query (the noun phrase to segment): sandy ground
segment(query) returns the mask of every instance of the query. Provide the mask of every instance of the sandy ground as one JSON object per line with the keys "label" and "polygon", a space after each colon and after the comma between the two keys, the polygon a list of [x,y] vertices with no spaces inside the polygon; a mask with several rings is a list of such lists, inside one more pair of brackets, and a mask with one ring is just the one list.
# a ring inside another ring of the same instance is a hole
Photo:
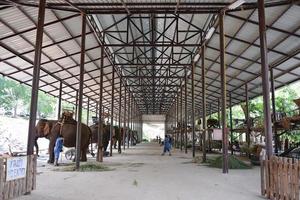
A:
{"label": "sandy ground", "polygon": [[37,180],[37,190],[33,191],[30,195],[21,197],[16,199],[23,200],[80,200],[84,199],[91,200],[97,199],[112,200],[168,200],[172,199],[177,200],[222,200],[226,199],[235,200],[248,200],[263,199],[260,195],[260,183],[259,168],[254,168],[250,170],[232,170],[226,175],[222,174],[220,169],[210,168],[200,165],[191,162],[191,153],[185,154],[179,151],[173,152],[172,156],[161,156],[161,147],[157,144],[150,143],[146,144],[140,144],[125,151],[121,155],[116,153],[111,157],[105,158],[104,163],[114,169],[113,171],[97,172],[58,172],[52,171],[53,167],[46,164],[40,159]]}

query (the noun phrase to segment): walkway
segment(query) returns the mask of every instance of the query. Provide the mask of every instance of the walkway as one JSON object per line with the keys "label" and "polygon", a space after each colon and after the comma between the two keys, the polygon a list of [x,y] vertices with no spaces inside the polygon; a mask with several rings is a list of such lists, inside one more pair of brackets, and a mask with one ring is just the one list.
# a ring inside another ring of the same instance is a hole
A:
{"label": "walkway", "polygon": [[250,170],[231,170],[229,175],[222,174],[220,169],[209,168],[205,166],[201,166],[191,162],[190,154],[186,155],[177,150],[172,156],[161,156],[161,147],[157,144],[149,143],[151,144],[140,144],[127,150],[121,155],[115,153],[113,157],[105,158],[105,164],[116,170],[103,172],[55,172],[46,167],[37,169],[40,173],[37,178],[37,190],[33,191],[31,195],[22,197],[17,199],[24,200],[84,200],[82,199],[91,200],[97,199],[110,200],[196,200],[248,200],[263,199],[259,196],[260,190],[260,183],[259,168],[255,168]]}

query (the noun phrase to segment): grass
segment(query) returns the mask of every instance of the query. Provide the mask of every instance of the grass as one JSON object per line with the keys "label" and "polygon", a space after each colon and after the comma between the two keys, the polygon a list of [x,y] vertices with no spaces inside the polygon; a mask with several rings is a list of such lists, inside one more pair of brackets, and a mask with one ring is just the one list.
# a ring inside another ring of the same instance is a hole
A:
{"label": "grass", "polygon": [[[252,166],[246,163],[239,159],[235,156],[233,155],[229,155],[228,158],[228,168],[231,169],[251,169],[252,167]],[[223,164],[222,156],[220,156],[213,158],[209,158],[207,159],[209,168],[210,167],[221,168],[222,168],[222,162]]]}
{"label": "grass", "polygon": [[[97,163],[93,163],[91,162],[89,163],[81,164],[79,170],[81,172],[96,172],[107,171],[111,171],[115,169],[113,169],[108,167]],[[71,163],[73,164],[59,167],[57,167],[53,170],[55,171],[60,171],[67,172],[76,171],[76,167],[75,164]]]}

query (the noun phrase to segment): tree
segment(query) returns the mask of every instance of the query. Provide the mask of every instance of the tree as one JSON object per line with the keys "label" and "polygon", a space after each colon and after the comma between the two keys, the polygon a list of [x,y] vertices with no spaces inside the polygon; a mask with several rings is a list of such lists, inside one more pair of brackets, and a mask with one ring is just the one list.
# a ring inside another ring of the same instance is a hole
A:
{"label": "tree", "polygon": [[29,92],[29,87],[20,84],[14,81],[8,80],[4,78],[0,77],[0,103],[3,108],[8,111],[13,110],[13,116],[16,117],[18,107],[27,104],[30,97]]}

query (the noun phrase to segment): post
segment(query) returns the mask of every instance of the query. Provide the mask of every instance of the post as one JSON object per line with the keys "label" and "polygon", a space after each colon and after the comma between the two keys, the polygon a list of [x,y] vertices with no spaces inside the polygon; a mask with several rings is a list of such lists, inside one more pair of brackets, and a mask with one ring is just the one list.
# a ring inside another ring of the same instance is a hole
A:
{"label": "post", "polygon": [[80,67],[79,88],[78,107],[78,111],[77,118],[78,116],[76,135],[76,159],[75,157],[76,163],[76,170],[79,170],[80,165],[81,151],[81,128],[82,112],[83,92],[83,88],[84,76],[85,70],[84,72],[85,53],[85,47],[86,27],[86,16],[85,14],[81,14],[82,18],[82,27],[81,44],[81,48]]}
{"label": "post", "polygon": [[192,125],[192,156],[195,157],[195,117],[194,119],[195,108],[194,93],[195,93],[194,84],[194,78],[195,64],[197,64],[193,62],[191,68],[192,66],[191,73],[191,86],[192,84],[191,88],[192,92],[191,90],[192,96],[191,94],[192,102],[192,111],[191,115]]}
{"label": "post", "polygon": [[179,120],[179,96],[177,92],[176,107],[176,129],[175,142],[176,140],[175,144],[175,148],[178,148],[179,138],[178,139],[179,132],[178,127],[179,129],[179,122],[178,124]]}
{"label": "post", "polygon": [[114,126],[113,122],[114,110],[114,97],[115,81],[115,71],[113,67],[112,69],[112,82],[111,99],[111,110],[110,114],[111,112],[110,125],[110,156],[112,156],[113,139],[112,141],[113,138]]}
{"label": "post", "polygon": [[61,105],[62,91],[62,81],[60,81],[59,95],[58,100],[59,100],[58,103],[58,114],[57,112],[58,116],[57,114],[58,121],[60,119],[61,111]]}
{"label": "post", "polygon": [[38,21],[37,31],[36,38],[35,51],[33,76],[32,84],[31,97],[30,115],[29,124],[28,138],[27,149],[27,155],[31,155],[33,154],[33,150],[35,135],[36,118],[37,110],[38,99],[39,81],[40,75],[41,55],[42,51],[43,33],[44,28],[45,8],[45,1],[47,0],[40,0],[39,6]]}
{"label": "post", "polygon": [[102,122],[103,120],[104,122],[102,113],[103,109],[103,78],[104,74],[103,70],[104,64],[104,48],[105,47],[101,46],[101,50],[100,67],[100,82],[99,101],[99,107],[98,105],[99,114],[98,127],[97,131],[98,139],[97,160],[99,162],[103,162],[103,122]]}
{"label": "post", "polygon": [[225,55],[225,46],[224,25],[224,16],[225,14],[222,10],[219,15],[220,41],[220,50],[221,76],[221,99],[222,107],[221,105],[222,125],[222,144],[223,162],[222,166],[223,170],[223,173],[228,173],[228,135],[226,121],[226,76]]}
{"label": "post", "polygon": [[187,120],[188,122],[187,106],[188,99],[187,88],[187,83],[188,79],[187,74],[187,68],[185,68],[185,152],[187,155],[187,127],[188,123]]}
{"label": "post", "polygon": [[75,114],[74,119],[77,120],[78,115],[77,117],[78,107],[78,90],[76,90],[76,95],[75,100],[76,98],[75,107],[75,113],[74,111]]}
{"label": "post", "polygon": [[201,69],[202,87],[202,123],[203,133],[202,131],[203,137],[202,136],[203,140],[203,162],[206,162],[206,132],[207,128],[206,121],[206,78],[205,61],[205,44],[203,44],[201,54],[202,54],[201,56],[202,60],[201,58],[202,64],[201,62],[202,68]]}
{"label": "post", "polygon": [[233,127],[232,112],[232,97],[230,92],[229,94],[229,99],[230,103],[229,101],[230,106],[229,104],[230,110],[230,132],[231,136],[230,134],[231,148],[231,155],[233,155],[233,148],[232,148],[234,140],[233,142]]}
{"label": "post", "polygon": [[89,118],[90,104],[90,100],[88,97],[87,108],[87,120],[86,118],[87,122],[86,120],[86,125],[89,126]]}
{"label": "post", "polygon": [[127,123],[128,121],[127,125],[128,123],[127,139],[127,148],[129,148],[130,133],[131,129],[130,131],[130,118],[131,106],[130,102],[131,104],[130,94],[128,91],[128,119]]}
{"label": "post", "polygon": [[221,119],[220,114],[220,99],[218,99],[218,114],[217,112],[218,116],[217,114],[218,120],[218,128],[220,128],[221,121],[220,123]]}
{"label": "post", "polygon": [[249,113],[249,102],[248,89],[248,85],[246,82],[245,86],[246,102],[246,111],[245,115],[247,128],[246,133],[246,138],[247,146],[250,147],[250,132],[251,130],[249,116],[250,118]]}
{"label": "post", "polygon": [[265,15],[264,0],[258,0],[258,5],[259,25],[260,47],[261,56],[262,78],[263,93],[264,111],[264,128],[266,140],[266,153],[268,157],[272,156],[273,152],[272,141],[272,128],[271,117],[270,100],[270,96],[269,75],[269,68],[267,54],[266,30],[265,17]]}
{"label": "post", "polygon": [[123,150],[125,150],[126,142],[125,143],[125,139],[127,132],[126,119],[127,111],[126,113],[127,99],[127,89],[125,85],[124,90],[125,90],[124,93],[125,91],[124,98],[124,114],[123,129],[124,127],[123,132]]}
{"label": "post", "polygon": [[275,99],[276,101],[275,94],[274,77],[273,72],[273,68],[271,68],[270,71],[271,88],[272,106],[272,111],[273,115],[272,116],[274,132],[274,137],[275,149],[275,153],[277,156],[278,152],[279,140],[279,136],[277,134],[277,130],[276,123],[277,119],[276,114],[276,104]]}
{"label": "post", "polygon": [[180,93],[180,122],[181,126],[180,127],[180,149],[182,152],[183,148],[182,149],[183,141],[183,86],[181,86]]}
{"label": "post", "polygon": [[122,91],[122,86],[121,77],[120,79],[119,94],[119,117],[118,121],[119,129],[118,146],[118,153],[121,153],[121,103],[122,97],[121,99]]}

